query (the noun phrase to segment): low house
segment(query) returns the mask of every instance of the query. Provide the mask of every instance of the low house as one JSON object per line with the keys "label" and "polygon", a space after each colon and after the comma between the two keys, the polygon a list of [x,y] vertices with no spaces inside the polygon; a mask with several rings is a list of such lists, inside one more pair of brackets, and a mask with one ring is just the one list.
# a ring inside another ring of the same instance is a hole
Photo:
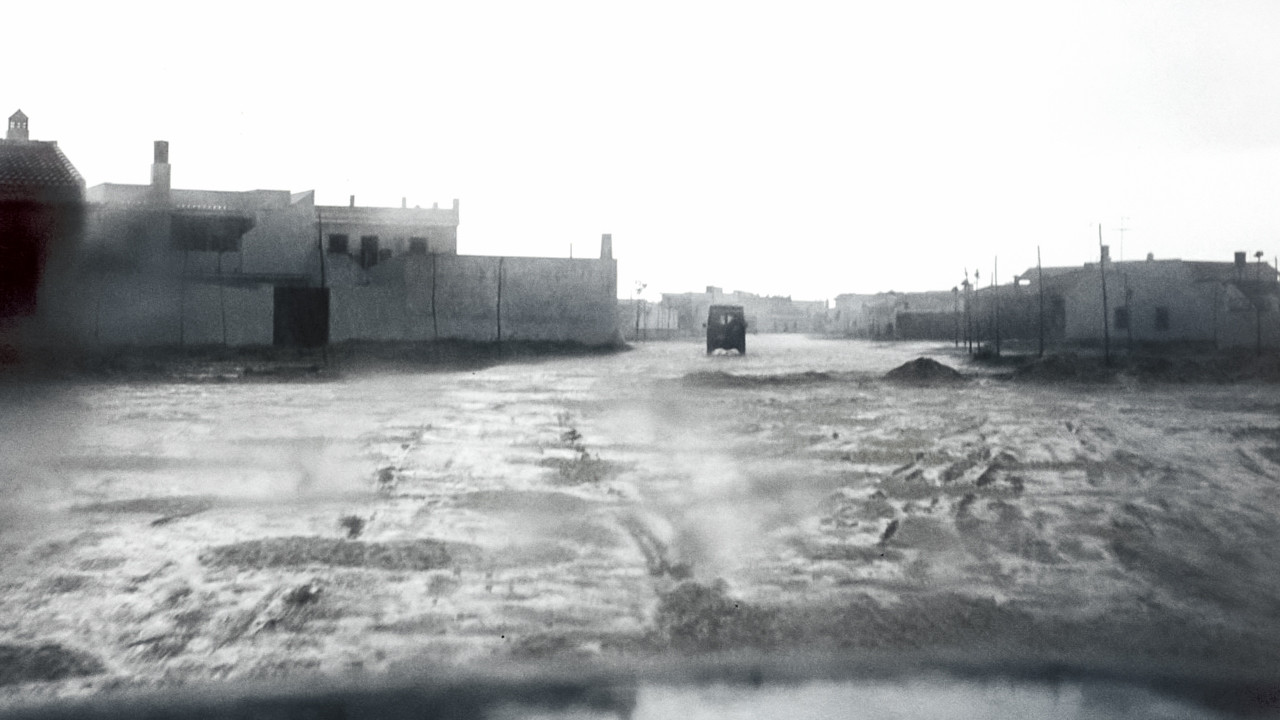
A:
{"label": "low house", "polygon": [[838,333],[847,337],[861,337],[875,339],[952,339],[958,328],[957,319],[961,301],[950,291],[904,293],[889,291],[872,295],[844,294],[837,296],[832,320]]}
{"label": "low house", "polygon": [[617,341],[616,268],[610,235],[603,236],[600,257],[578,259],[464,256],[457,254],[458,200],[449,208],[367,208],[315,206],[314,193],[267,190],[236,192],[172,189],[167,142],[155,142],[150,185],[102,184],[89,189],[86,228],[75,266],[75,292],[65,293],[58,304],[59,331],[74,341],[108,345],[265,345],[319,346],[331,341],[460,339],[483,341],[530,340],[609,344]]}
{"label": "low house", "polygon": [[[88,189],[85,232],[77,272],[79,293],[61,299],[62,330],[77,340],[108,345],[242,345],[320,343],[324,340],[324,316],[316,313],[324,302],[318,295],[321,271],[312,193],[265,190],[239,192],[172,189],[168,142],[155,142],[150,185],[104,183]],[[299,295],[311,298],[299,305]]]}
{"label": "low house", "polygon": [[459,224],[459,200],[455,199],[451,208],[442,209],[435,205],[430,208],[408,208],[406,199],[402,199],[401,208],[356,207],[355,196],[351,196],[349,206],[316,206],[316,218],[325,241],[330,262],[337,263],[342,258],[349,258],[361,268],[368,269],[393,256],[411,253],[457,255],[457,228]]}
{"label": "low house", "polygon": [[1076,342],[1098,343],[1104,339],[1103,289],[1105,277],[1106,301],[1105,329],[1112,342],[1203,344],[1218,347],[1255,344],[1259,326],[1263,327],[1266,345],[1276,344],[1275,326],[1280,316],[1276,311],[1277,272],[1268,262],[1247,263],[1244,253],[1237,253],[1236,262],[1195,262],[1176,259],[1114,262],[1105,260],[1105,272],[1095,263],[1086,264],[1073,287],[1066,294],[1066,340]]}
{"label": "low house", "polygon": [[743,291],[724,292],[720,287],[708,286],[703,293],[664,293],[656,316],[659,322],[668,322],[667,318],[674,313],[677,331],[687,335],[697,335],[701,333],[711,305],[739,305],[743,307],[749,333],[820,333],[826,330],[827,302],[823,300],[815,301],[797,301],[788,296],[765,296]]}
{"label": "low house", "polygon": [[66,262],[79,238],[83,219],[84,180],[54,141],[34,141],[29,139],[29,118],[19,109],[9,119],[5,138],[0,141],[0,322],[35,314],[42,288],[53,267]]}

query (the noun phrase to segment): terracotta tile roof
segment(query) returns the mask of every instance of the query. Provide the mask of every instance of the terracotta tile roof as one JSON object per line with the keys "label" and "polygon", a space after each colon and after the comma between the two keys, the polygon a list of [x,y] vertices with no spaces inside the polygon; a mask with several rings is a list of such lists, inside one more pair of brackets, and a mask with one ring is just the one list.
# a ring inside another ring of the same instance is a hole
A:
{"label": "terracotta tile roof", "polygon": [[51,201],[79,200],[83,195],[84,182],[82,177],[54,142],[0,140],[0,198]]}

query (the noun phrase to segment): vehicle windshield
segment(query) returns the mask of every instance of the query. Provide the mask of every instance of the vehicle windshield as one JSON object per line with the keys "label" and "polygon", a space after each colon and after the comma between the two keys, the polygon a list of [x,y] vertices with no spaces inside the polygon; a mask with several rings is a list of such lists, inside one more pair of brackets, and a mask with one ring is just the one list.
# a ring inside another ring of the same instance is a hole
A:
{"label": "vehicle windshield", "polygon": [[0,166],[0,718],[634,718],[785,717],[1223,718],[1280,714],[1280,1],[567,2],[182,3],[10,1],[3,3]]}

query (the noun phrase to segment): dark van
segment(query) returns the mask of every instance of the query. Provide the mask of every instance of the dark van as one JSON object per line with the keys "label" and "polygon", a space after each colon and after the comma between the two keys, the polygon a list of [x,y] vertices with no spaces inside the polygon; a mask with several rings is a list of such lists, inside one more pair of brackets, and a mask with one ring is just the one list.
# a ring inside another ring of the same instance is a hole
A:
{"label": "dark van", "polygon": [[711,354],[715,349],[735,349],[741,354],[745,354],[745,338],[747,325],[742,305],[711,305],[706,326],[707,332],[707,353]]}

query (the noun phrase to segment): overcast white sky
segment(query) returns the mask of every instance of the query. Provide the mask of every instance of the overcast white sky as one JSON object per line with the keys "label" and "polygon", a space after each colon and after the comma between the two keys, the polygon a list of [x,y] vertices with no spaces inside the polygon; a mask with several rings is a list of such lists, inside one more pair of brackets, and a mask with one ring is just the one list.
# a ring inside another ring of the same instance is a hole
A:
{"label": "overcast white sky", "polygon": [[1080,264],[1095,256],[1098,221],[1118,258],[1120,218],[1127,217],[1123,256],[1229,260],[1234,250],[1280,253],[1280,2],[883,2],[863,3],[534,2],[73,4],[35,1],[6,5],[0,113],[22,108],[31,118],[32,139],[56,139],[89,182],[148,182],[152,140],[169,139],[175,188],[315,190],[323,204],[399,205],[461,202],[460,253],[550,256],[595,255],[601,232],[613,233],[622,297],[641,279],[655,292],[696,290],[708,285],[817,300],[852,291],[948,289],[979,264],[985,281],[998,254],[1002,281],[1034,264],[1037,244],[1047,265]]}

